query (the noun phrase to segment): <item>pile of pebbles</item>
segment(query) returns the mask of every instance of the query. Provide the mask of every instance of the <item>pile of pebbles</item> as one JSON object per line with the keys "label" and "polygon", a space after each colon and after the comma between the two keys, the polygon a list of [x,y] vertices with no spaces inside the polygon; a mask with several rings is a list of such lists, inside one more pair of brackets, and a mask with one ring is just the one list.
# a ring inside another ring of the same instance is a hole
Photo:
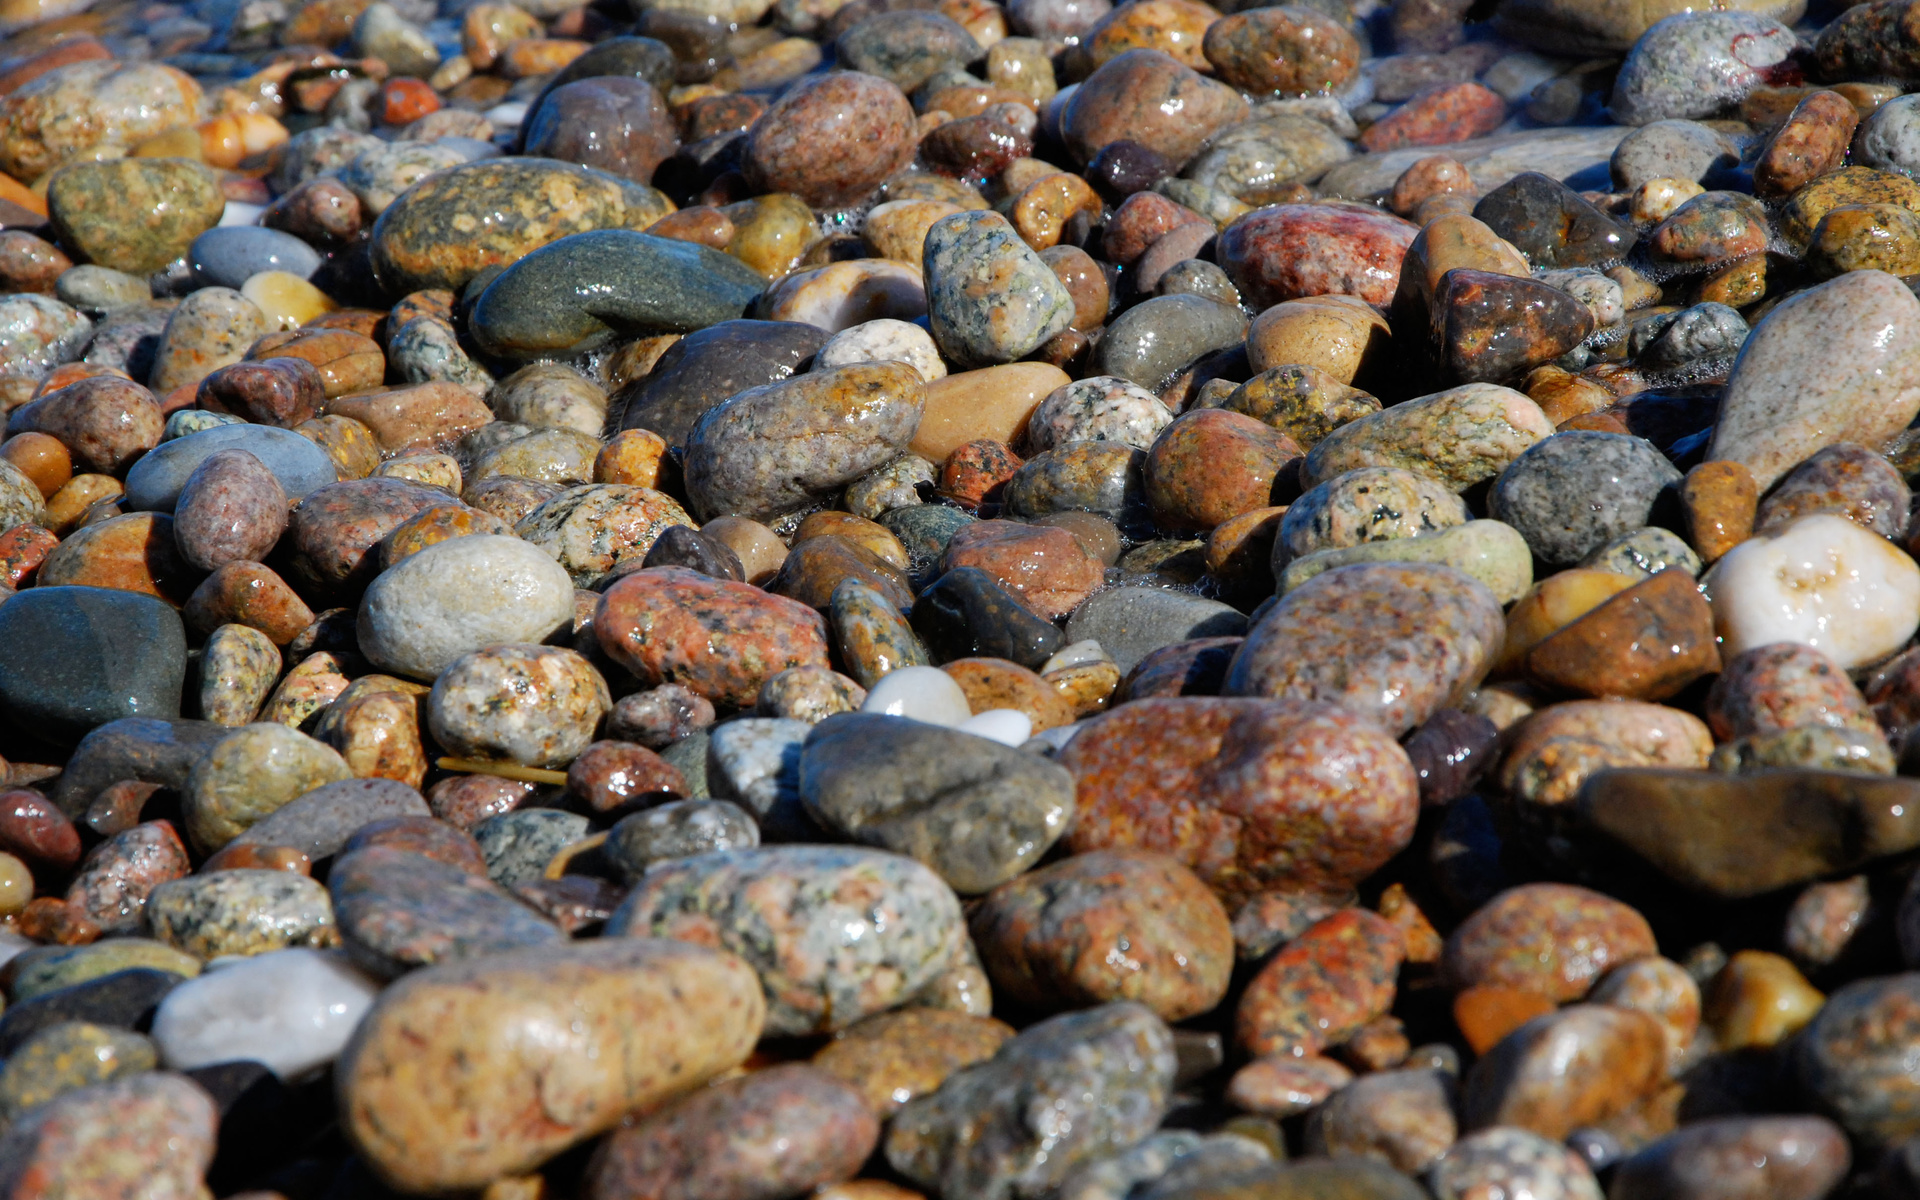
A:
{"label": "pile of pebbles", "polygon": [[1920,1129],[1920,575],[1920,91],[1920,0],[1732,0],[1703,12],[1680,0],[1228,0],[336,0],[0,0],[0,1200],[785,1200],[1918,1200]]}

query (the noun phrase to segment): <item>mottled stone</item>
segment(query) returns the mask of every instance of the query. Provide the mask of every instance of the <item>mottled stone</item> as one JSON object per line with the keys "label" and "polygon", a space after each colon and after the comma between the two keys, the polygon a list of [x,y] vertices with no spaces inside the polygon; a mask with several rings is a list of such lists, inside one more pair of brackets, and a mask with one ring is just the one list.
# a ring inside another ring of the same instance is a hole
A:
{"label": "mottled stone", "polygon": [[1345,909],[1317,922],[1288,943],[1263,966],[1242,995],[1235,1017],[1236,1040],[1251,1054],[1306,1057],[1341,1042],[1390,1008],[1395,994],[1395,978],[1404,956],[1404,939],[1393,924],[1363,909]]}
{"label": "mottled stone", "polygon": [[1590,1167],[1574,1150],[1526,1129],[1502,1126],[1479,1131],[1458,1140],[1435,1162],[1427,1178],[1437,1200],[1459,1200],[1496,1189],[1510,1196],[1526,1195],[1539,1200],[1599,1200],[1603,1194]]}
{"label": "mottled stone", "polygon": [[[624,1113],[650,1105],[740,1063],[751,1050],[765,1012],[750,970],[737,958],[705,948],[652,940],[606,939],[584,944],[528,949],[418,971],[384,992],[336,1067],[343,1122],[352,1140],[385,1180],[415,1190],[477,1188],[498,1177],[532,1170],[561,1150],[616,1125]],[[530,1036],[555,1021],[571,1025],[573,1037],[561,1042]],[[530,1128],[518,1119],[528,1104],[544,1105],[550,1119]],[[696,993],[704,1002],[688,1007],[674,998]]]}
{"label": "mottled stone", "polygon": [[225,735],[206,752],[185,780],[185,827],[191,841],[204,852],[216,851],[277,809],[322,785],[351,777],[345,762],[330,748],[281,724],[268,722],[242,726]]}
{"label": "mottled stone", "polygon": [[503,953],[563,941],[563,933],[489,879],[397,846],[374,845],[344,853],[331,871],[327,885],[346,952],[356,963],[380,977],[392,977],[414,968]]}
{"label": "mottled stone", "polygon": [[[1420,563],[1352,565],[1327,572],[1286,595],[1249,633],[1224,682],[1225,693],[1339,703],[1397,735],[1441,708],[1455,706],[1485,673],[1503,631],[1497,603],[1481,584],[1450,568]],[[1366,628],[1355,628],[1348,618],[1357,611],[1370,614]]]}
{"label": "mottled stone", "polygon": [[[952,958],[965,932],[956,898],[935,874],[912,860],[871,850],[820,846],[784,846],[730,851],[665,862],[653,867],[608,923],[609,935],[677,938],[724,946],[745,958],[759,973],[768,1003],[767,1030],[787,1035],[838,1030],[870,1014],[898,1006],[934,980]],[[849,925],[864,931],[859,940],[845,937]]]}
{"label": "mottled stone", "polygon": [[1627,1109],[1649,1094],[1664,1078],[1665,1040],[1660,1022],[1642,1012],[1596,1004],[1577,1004],[1528,1021],[1472,1067],[1464,1084],[1461,1108],[1464,1126],[1475,1130],[1497,1125],[1518,1126],[1551,1138],[1563,1138],[1575,1128],[1600,1122]]}
{"label": "mottled stone", "polygon": [[1535,444],[1552,435],[1554,428],[1536,403],[1513,389],[1486,383],[1471,383],[1427,396],[1357,419],[1331,431],[1311,450],[1301,468],[1302,483],[1310,486],[1359,467],[1380,466],[1399,467],[1437,479],[1458,491],[1495,476]]}
{"label": "mottled stone", "polygon": [[913,111],[898,86],[857,69],[814,77],[789,90],[751,127],[744,150],[744,171],[762,191],[796,194],[815,208],[832,209],[850,206],[866,197],[910,158],[914,128]]}
{"label": "mottled stone", "polygon": [[1654,937],[1644,918],[1628,906],[1587,889],[1561,884],[1531,884],[1508,890],[1478,910],[1449,938],[1441,967],[1455,987],[1500,986],[1540,992],[1559,1002],[1579,1000],[1610,967],[1655,953]]}
{"label": "mottled stone", "polygon": [[[1266,890],[1343,887],[1371,872],[1409,839],[1417,806],[1417,783],[1401,752],[1370,726],[1330,706],[1196,697],[1138,700],[1088,723],[1063,752],[1060,760],[1076,777],[1080,815],[1068,841],[1077,852],[1113,847],[1135,847],[1173,854],[1225,895],[1238,896]],[[1367,768],[1336,783],[1295,768],[1331,757],[1365,759]],[[1301,839],[1271,842],[1246,837],[1239,813],[1254,810],[1262,812],[1262,828],[1299,829]],[[1337,825],[1323,820],[1322,811],[1338,811]],[[1323,809],[1333,795],[1343,796],[1335,810]]]}
{"label": "mottled stone", "polygon": [[[1172,1089],[1175,1065],[1171,1034],[1149,1010],[1137,1004],[1117,1003],[1048,1019],[1004,1044],[993,1058],[956,1072],[933,1094],[915,1098],[894,1118],[885,1145],[889,1163],[909,1179],[957,1200],[1040,1193],[1060,1183],[1075,1166],[1135,1143],[1160,1121]],[[1033,1128],[1018,1115],[1026,1105],[1039,1103],[1065,1117],[1047,1132]]]}
{"label": "mottled stone", "polygon": [[183,159],[128,158],[115,161],[78,163],[56,173],[47,190],[47,208],[57,233],[89,262],[135,275],[159,271],[184,254],[194,239],[219,221],[224,202],[214,173],[202,164]]}
{"label": "mottled stone", "polygon": [[56,1097],[11,1125],[0,1145],[0,1185],[17,1194],[78,1195],[106,1198],[141,1196],[161,1200],[187,1200],[205,1193],[204,1175],[214,1156],[218,1114],[212,1098],[197,1084],[178,1074],[146,1071],[72,1090]]}
{"label": "mottled stone", "polygon": [[1245,302],[1262,309],[1289,299],[1337,294],[1352,295],[1380,307],[1390,303],[1398,284],[1401,262],[1419,229],[1387,213],[1336,205],[1283,204],[1259,209],[1229,226],[1219,239],[1216,255]]}
{"label": "mottled stone", "polygon": [[606,682],[584,657],[566,648],[508,644],[486,647],[457,657],[438,675],[427,703],[428,724],[434,738],[456,756],[471,759],[501,759],[546,769],[571,762],[587,745],[612,704]]}
{"label": "mottled stone", "polygon": [[799,794],[809,813],[829,830],[912,857],[929,866],[959,893],[979,894],[1008,881],[1039,859],[1071,823],[1073,778],[1062,768],[963,732],[943,730],[903,718],[863,713],[829,716],[808,735],[799,763]]}
{"label": "mottled stone", "polygon": [[828,665],[825,623],[812,608],[739,582],[709,579],[684,568],[650,568],[626,576],[606,590],[593,625],[603,651],[649,686],[679,683],[712,701],[744,708],[753,704],[766,680],[783,669],[806,665]]}
{"label": "mottled stone", "polygon": [[164,883],[155,888],[146,905],[147,920],[159,940],[205,959],[226,955],[251,955],[297,947],[321,949],[338,944],[333,912],[325,888],[310,878],[287,871],[237,868]]}
{"label": "mottled stone", "polygon": [[[1778,306],[1753,330],[1733,368],[1707,458],[1738,462],[1750,468],[1763,491],[1814,451],[1837,441],[1879,446],[1907,424],[1920,406],[1920,389],[1900,331],[1920,315],[1920,302],[1892,277],[1876,271],[1856,271],[1801,293]],[[1896,333],[1867,336],[1867,329]]]}

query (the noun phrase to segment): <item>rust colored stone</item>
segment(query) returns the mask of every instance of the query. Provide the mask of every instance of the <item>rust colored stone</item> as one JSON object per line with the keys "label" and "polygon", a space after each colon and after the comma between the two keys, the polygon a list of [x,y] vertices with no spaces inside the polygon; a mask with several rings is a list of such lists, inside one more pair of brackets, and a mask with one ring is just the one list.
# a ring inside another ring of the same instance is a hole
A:
{"label": "rust colored stone", "polygon": [[1584,695],[1654,701],[1670,697],[1697,679],[1720,669],[1720,661],[1710,608],[1689,571],[1670,568],[1614,596],[1535,646],[1527,658],[1529,675],[1539,683]]}
{"label": "rust colored stone", "polygon": [[1236,1012],[1236,1040],[1249,1054],[1311,1055],[1341,1043],[1392,1007],[1403,950],[1402,937],[1390,921],[1358,908],[1343,910],[1322,920],[1280,950],[1248,985]]}

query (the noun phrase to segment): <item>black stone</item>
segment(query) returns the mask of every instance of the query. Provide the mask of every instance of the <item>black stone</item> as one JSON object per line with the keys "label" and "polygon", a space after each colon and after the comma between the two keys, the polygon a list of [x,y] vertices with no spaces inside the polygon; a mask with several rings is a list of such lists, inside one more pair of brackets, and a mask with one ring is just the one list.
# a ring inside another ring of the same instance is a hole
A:
{"label": "black stone", "polygon": [[1522,251],[1535,268],[1587,266],[1618,261],[1630,251],[1638,237],[1632,229],[1608,216],[1567,186],[1543,174],[1528,172],[1517,176],[1480,199],[1472,214]]}
{"label": "black stone", "polygon": [[491,283],[475,302],[471,315],[472,334],[482,351],[517,359],[593,349],[620,334],[638,335],[694,331],[741,316],[765,288],[766,280],[740,260],[706,246],[625,230],[600,230],[566,236],[521,258]]}
{"label": "black stone", "polygon": [[1455,709],[1441,709],[1407,738],[1403,746],[1417,773],[1422,806],[1440,806],[1467,794],[1491,765],[1500,739],[1497,727],[1485,717]]}
{"label": "black stone", "polygon": [[669,348],[648,375],[626,386],[611,401],[622,429],[647,429],[659,435],[671,446],[683,446],[696,423],[708,410],[741,391],[786,379],[802,367],[825,343],[829,335],[822,329],[803,322],[728,320],[688,335]]}
{"label": "black stone", "polygon": [[636,32],[667,45],[675,58],[674,82],[685,84],[706,82],[731,59],[727,41],[733,32],[731,26],[716,15],[649,7],[635,24]]}
{"label": "black stone", "polygon": [[13,725],[15,731],[70,744],[100,725],[124,717],[178,718],[186,668],[186,635],[177,611],[159,598],[129,591],[89,587],[43,587],[24,590],[0,607],[0,726]]}
{"label": "black stone", "polygon": [[86,812],[99,792],[117,781],[132,780],[157,784],[176,790],[184,789],[189,774],[213,744],[232,730],[209,722],[182,719],[126,718],[99,726],[79,742],[60,777],[52,785],[47,795],[64,812],[76,819]]}
{"label": "black stone", "polygon": [[[676,82],[677,66],[674,50],[664,42],[651,37],[623,36],[600,41],[550,77],[526,111],[530,117],[554,89],[577,80],[599,77],[624,77],[638,79],[651,84],[663,94]],[[522,125],[520,134],[522,147],[530,121]]]}
{"label": "black stone", "polygon": [[1100,149],[1086,171],[1086,178],[1111,201],[1118,202],[1133,194],[1151,189],[1155,183],[1174,174],[1179,165],[1153,149],[1130,140],[1123,139],[1109,143]]}
{"label": "black stone", "polygon": [[912,609],[908,622],[937,661],[946,662],[969,657],[1000,657],[1030,668],[1037,668],[1062,647],[1064,638],[1057,627],[1035,615],[981,569],[960,566],[945,573],[921,594]]}
{"label": "black stone", "polygon": [[137,1029],[149,1024],[154,1008],[186,978],[171,972],[147,968],[125,970],[44,993],[7,1010],[0,1018],[0,1056],[9,1056],[34,1035],[61,1022],[82,1021],[114,1028]]}
{"label": "black stone", "polygon": [[1444,313],[1442,358],[1454,383],[1515,381],[1534,368],[1558,358],[1582,343],[1595,329],[1592,314],[1585,304],[1557,288],[1530,278],[1458,268],[1443,276],[1438,302]]}
{"label": "black stone", "polygon": [[745,582],[743,565],[733,550],[718,539],[706,536],[686,525],[674,525],[663,531],[656,539],[643,561],[642,568],[676,566],[691,569],[713,578]]}

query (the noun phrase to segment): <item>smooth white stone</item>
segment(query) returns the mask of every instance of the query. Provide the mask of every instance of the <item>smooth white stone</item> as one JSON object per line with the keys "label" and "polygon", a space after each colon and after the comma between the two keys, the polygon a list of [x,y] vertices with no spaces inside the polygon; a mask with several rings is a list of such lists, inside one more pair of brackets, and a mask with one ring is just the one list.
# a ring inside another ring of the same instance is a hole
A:
{"label": "smooth white stone", "polygon": [[340,1053],[383,985],[355,968],[341,954],[304,949],[288,949],[254,956],[212,969],[174,989],[158,1007],[151,1032],[166,1066],[177,1071],[235,1059],[260,1061],[284,1080],[298,1080],[331,1062]]}
{"label": "smooth white stone", "polygon": [[258,224],[260,216],[266,211],[265,206],[230,200],[225,203],[218,225],[223,226],[242,226]]}
{"label": "smooth white stone", "polygon": [[1004,745],[1017,748],[1029,740],[1032,734],[1032,721],[1026,714],[1014,709],[991,709],[973,716],[954,727],[959,731],[992,740]]}
{"label": "smooth white stone", "polygon": [[890,318],[879,318],[846,328],[829,339],[815,357],[814,371],[872,361],[899,361],[910,365],[928,382],[944,377],[949,373],[929,333],[921,327],[908,322]]}
{"label": "smooth white stone", "polygon": [[1845,670],[1872,663],[1898,650],[1920,627],[1920,565],[1883,538],[1844,518],[1822,514],[1802,518],[1770,537],[1753,537],[1727,553],[1705,578],[1725,658],[1751,648],[1778,642],[1799,642],[1819,648]]}
{"label": "smooth white stone", "polygon": [[0,966],[4,964],[25,951],[36,948],[40,944],[10,931],[0,930]]}
{"label": "smooth white stone", "polygon": [[1067,645],[1050,657],[1039,669],[1038,673],[1044,675],[1056,671],[1088,664],[1114,661],[1111,655],[1095,639],[1084,639]]}
{"label": "smooth white stone", "polygon": [[932,666],[913,666],[897,669],[884,676],[869,692],[860,711],[906,717],[927,723],[950,727],[958,726],[973,716],[963,690],[946,672]]}
{"label": "smooth white stone", "polygon": [[517,128],[525,119],[528,109],[528,103],[524,101],[512,101],[497,105],[485,112],[483,116],[498,129]]}
{"label": "smooth white stone", "polygon": [[1086,720],[1080,720],[1067,725],[1054,727],[1034,734],[1024,748],[1056,756],[1086,725]]}

